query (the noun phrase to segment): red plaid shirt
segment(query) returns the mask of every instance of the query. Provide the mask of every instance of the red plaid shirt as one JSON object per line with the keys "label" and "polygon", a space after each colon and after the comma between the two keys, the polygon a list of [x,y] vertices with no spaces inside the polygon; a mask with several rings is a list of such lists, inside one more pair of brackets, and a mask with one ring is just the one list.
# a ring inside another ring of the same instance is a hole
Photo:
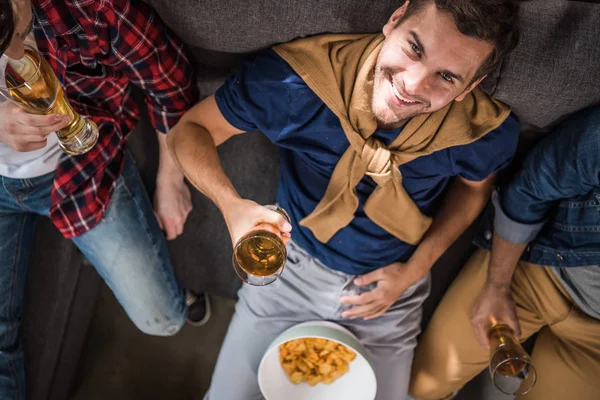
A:
{"label": "red plaid shirt", "polygon": [[192,67],[181,43],[166,27],[151,8],[139,0],[33,0],[34,28],[36,44],[57,75],[73,108],[81,114],[95,121],[101,131],[97,145],[86,154],[79,156],[63,156],[57,169],[51,197],[50,216],[55,225],[66,238],[71,238],[89,230],[101,220],[122,169],[127,134],[132,131],[138,120],[139,110],[130,92],[130,84],[137,86],[144,92],[151,122],[157,131],[167,133],[187,109],[197,102],[197,91]]}

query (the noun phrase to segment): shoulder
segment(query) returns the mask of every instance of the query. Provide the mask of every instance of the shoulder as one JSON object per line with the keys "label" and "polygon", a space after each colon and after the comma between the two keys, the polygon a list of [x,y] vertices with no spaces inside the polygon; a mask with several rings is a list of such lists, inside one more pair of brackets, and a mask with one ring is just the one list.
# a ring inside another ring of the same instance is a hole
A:
{"label": "shoulder", "polygon": [[240,65],[237,75],[243,75],[245,79],[253,79],[248,83],[259,83],[263,84],[271,82],[278,82],[284,85],[291,86],[306,86],[305,82],[299,76],[286,61],[282,58],[272,49],[265,49],[251,56]]}
{"label": "shoulder", "polygon": [[451,162],[452,162],[454,173],[460,175],[469,180],[480,181],[486,178],[490,175],[508,166],[516,151],[517,147],[520,130],[520,125],[518,120],[515,115],[511,113],[501,125],[474,142],[449,149]]}
{"label": "shoulder", "polygon": [[498,128],[492,130],[482,137],[471,144],[457,147],[458,150],[468,150],[482,152],[489,155],[498,155],[505,154],[511,157],[516,150],[520,132],[520,124],[517,117],[512,112],[502,123]]}

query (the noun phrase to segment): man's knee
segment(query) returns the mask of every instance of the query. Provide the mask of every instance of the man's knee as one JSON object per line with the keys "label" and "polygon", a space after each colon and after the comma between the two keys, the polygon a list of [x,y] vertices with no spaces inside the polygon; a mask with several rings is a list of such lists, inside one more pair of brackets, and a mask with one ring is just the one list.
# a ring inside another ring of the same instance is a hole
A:
{"label": "man's knee", "polygon": [[132,319],[137,328],[146,334],[154,336],[172,336],[179,332],[185,323],[186,317],[186,313],[185,311],[175,315],[170,316],[155,314],[157,315],[151,315],[145,318],[139,319],[141,318]]}
{"label": "man's knee", "polygon": [[453,383],[460,380],[458,373],[453,372],[458,372],[459,367],[457,364],[455,369],[449,365],[442,366],[443,360],[438,360],[435,365],[426,366],[414,364],[409,385],[409,394],[417,400],[439,400],[448,398],[455,389]]}
{"label": "man's knee", "polygon": [[439,392],[438,381],[433,377],[424,372],[420,371],[416,373],[414,371],[410,381],[409,390],[409,395],[413,397],[416,400],[436,400],[444,397],[435,397]]}

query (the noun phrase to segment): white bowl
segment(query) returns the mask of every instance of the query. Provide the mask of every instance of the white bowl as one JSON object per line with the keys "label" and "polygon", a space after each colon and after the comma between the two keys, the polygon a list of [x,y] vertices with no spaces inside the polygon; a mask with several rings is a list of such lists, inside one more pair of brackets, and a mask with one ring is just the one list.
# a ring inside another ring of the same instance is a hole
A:
{"label": "white bowl", "polygon": [[[371,400],[375,398],[377,388],[376,377],[368,353],[353,334],[342,326],[326,321],[313,321],[296,325],[285,331],[272,342],[262,359],[258,371],[258,382],[261,391],[266,400]],[[312,387],[305,382],[296,385],[291,382],[281,366],[279,358],[279,345],[291,340],[309,337],[322,338],[337,342],[350,348],[356,352],[357,356],[349,365],[349,371],[329,385],[320,383]]]}

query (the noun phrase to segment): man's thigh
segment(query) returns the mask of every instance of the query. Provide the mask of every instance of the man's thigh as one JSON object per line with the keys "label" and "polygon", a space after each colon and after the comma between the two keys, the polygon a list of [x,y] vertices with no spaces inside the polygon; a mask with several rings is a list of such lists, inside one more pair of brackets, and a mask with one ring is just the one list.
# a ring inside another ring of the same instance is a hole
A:
{"label": "man's thigh", "polygon": [[538,378],[537,384],[529,394],[518,398],[521,400],[571,399],[584,400],[596,400],[600,398],[600,321],[585,314],[574,305],[569,315],[565,320],[542,329],[537,338],[532,355],[532,362],[536,369]]}
{"label": "man's thigh", "polygon": [[416,346],[422,317],[422,305],[429,294],[430,288],[430,275],[412,286],[404,293],[384,315],[373,320],[355,319],[341,319],[337,321],[355,334],[371,356],[377,379],[377,400],[404,400],[407,395],[414,350]]}
{"label": "man's thigh", "polygon": [[174,334],[184,323],[186,310],[184,291],[175,277],[169,257],[165,239],[155,219],[150,201],[132,160],[128,158],[125,167],[101,222],[89,231],[73,239],[75,243],[90,261],[111,289],[133,322],[143,331],[149,334],[162,335]]}
{"label": "man's thigh", "polygon": [[[461,388],[487,366],[489,359],[489,350],[481,347],[477,341],[470,324],[470,315],[471,309],[485,282],[489,260],[489,253],[478,249],[469,260],[455,280],[438,306],[429,324],[420,339],[415,354],[410,389],[411,396],[421,399],[441,399]],[[545,323],[536,310],[530,307],[532,295],[530,288],[526,287],[526,279],[520,279],[522,273],[518,271],[514,275],[519,284],[516,294],[513,287],[513,294],[517,303],[517,314],[521,325],[523,341],[539,330]]]}
{"label": "man's thigh", "polygon": [[269,344],[281,333],[289,327],[305,321],[327,319],[339,307],[339,294],[347,278],[327,270],[293,243],[288,244],[288,257],[285,269],[277,281],[267,286],[262,287],[242,286],[236,308],[216,364],[210,388],[204,400],[257,400],[262,398],[257,381],[257,372],[260,361]]}

